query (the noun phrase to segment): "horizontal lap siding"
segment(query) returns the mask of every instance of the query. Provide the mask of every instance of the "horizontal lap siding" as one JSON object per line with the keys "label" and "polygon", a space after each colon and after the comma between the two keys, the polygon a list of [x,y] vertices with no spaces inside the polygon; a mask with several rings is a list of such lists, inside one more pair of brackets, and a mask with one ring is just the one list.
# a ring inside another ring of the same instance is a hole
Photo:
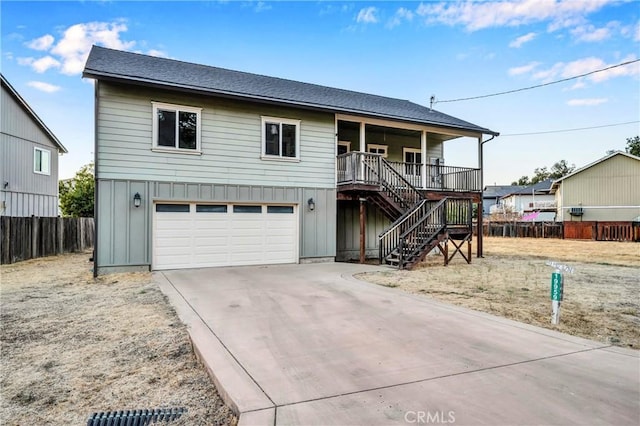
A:
{"label": "horizontal lap siding", "polygon": [[[601,163],[595,165],[562,181],[562,192],[559,198],[565,211],[563,213],[565,221],[630,221],[640,215],[640,167],[640,161],[621,155],[617,155]],[[584,214],[580,217],[573,217],[568,214],[567,208],[584,206]],[[590,208],[590,206],[598,207],[617,206],[619,208]],[[627,205],[627,208],[620,208]]]}
{"label": "horizontal lap siding", "polygon": [[[324,188],[335,188],[335,122],[332,114],[303,111],[277,107],[256,105],[229,100],[195,95],[186,95],[101,83],[99,85],[98,144],[98,172],[101,179],[123,179],[257,185],[298,186]],[[152,152],[152,101],[171,103],[202,108],[201,130],[202,146],[202,155],[187,155],[176,153]],[[301,120],[300,162],[292,162],[261,160],[261,119],[263,115]]]}

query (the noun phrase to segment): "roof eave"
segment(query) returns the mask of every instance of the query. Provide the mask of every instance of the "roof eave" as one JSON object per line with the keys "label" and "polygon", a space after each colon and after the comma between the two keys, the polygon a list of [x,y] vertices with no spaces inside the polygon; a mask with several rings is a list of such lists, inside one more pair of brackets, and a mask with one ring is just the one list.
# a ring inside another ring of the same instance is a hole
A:
{"label": "roof eave", "polygon": [[299,102],[283,99],[219,90],[207,89],[191,86],[153,80],[137,77],[126,76],[85,69],[81,77],[118,82],[123,82],[141,85],[142,86],[178,90],[207,95],[214,95],[231,99],[246,100],[250,100],[263,103],[279,105],[288,105],[306,109],[336,113],[352,114],[362,116],[374,118],[380,118],[421,125],[470,132],[480,136],[484,134],[495,136],[499,136],[499,132],[495,132],[484,128],[471,128],[459,126],[445,125],[426,121],[422,121],[388,114],[379,114],[374,112],[335,107],[305,102]]}
{"label": "roof eave", "polygon": [[1,81],[7,88],[10,94],[34,120],[41,129],[57,147],[62,153],[68,153],[68,151],[55,135],[46,125],[39,117],[35,112],[15,89],[1,73],[0,75]]}

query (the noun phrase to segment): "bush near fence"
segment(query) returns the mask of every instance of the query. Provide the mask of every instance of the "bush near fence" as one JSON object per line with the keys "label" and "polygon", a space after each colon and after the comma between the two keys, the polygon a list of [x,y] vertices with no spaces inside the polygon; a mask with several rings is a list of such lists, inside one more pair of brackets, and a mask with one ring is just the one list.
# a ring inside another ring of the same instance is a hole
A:
{"label": "bush near fence", "polygon": [[0,264],[8,264],[30,259],[71,252],[80,252],[93,247],[94,239],[94,218],[31,217],[15,217],[1,216],[0,221],[0,239],[1,243]]}
{"label": "bush near fence", "polygon": [[[632,242],[640,242],[640,223],[634,222],[599,222],[593,221],[577,222],[518,222],[514,221],[504,222],[497,222],[489,221],[483,223],[483,236],[537,238],[582,239],[586,240]],[[477,227],[474,223],[474,234],[477,235]]]}

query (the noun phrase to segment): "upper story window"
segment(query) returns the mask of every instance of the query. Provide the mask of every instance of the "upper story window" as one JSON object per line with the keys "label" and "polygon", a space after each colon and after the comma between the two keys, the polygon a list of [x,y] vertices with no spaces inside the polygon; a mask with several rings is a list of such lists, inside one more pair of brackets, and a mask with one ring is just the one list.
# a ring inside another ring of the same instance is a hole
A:
{"label": "upper story window", "polygon": [[199,153],[201,150],[201,108],[197,108],[163,103],[152,102],[153,108],[153,148],[160,150],[173,150],[194,153]]}
{"label": "upper story window", "polygon": [[285,159],[291,159],[298,160],[300,147],[300,120],[295,120],[267,117],[262,117],[262,158]]}
{"label": "upper story window", "polygon": [[41,148],[35,147],[34,150],[34,172],[40,174],[50,175],[50,158],[51,154],[49,150],[46,150]]}

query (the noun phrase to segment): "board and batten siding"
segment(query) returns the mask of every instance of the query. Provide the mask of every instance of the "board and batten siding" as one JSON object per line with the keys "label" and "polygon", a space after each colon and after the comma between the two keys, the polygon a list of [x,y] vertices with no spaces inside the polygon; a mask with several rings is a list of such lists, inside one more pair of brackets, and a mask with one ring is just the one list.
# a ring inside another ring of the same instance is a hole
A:
{"label": "board and batten siding", "polygon": [[[5,208],[0,210],[0,214],[7,216],[34,216],[52,217],[58,215],[58,149],[44,132],[6,90],[3,85],[2,90],[0,110],[1,127],[0,132],[0,202]],[[50,175],[34,173],[34,147],[45,149],[50,152]]]}
{"label": "board and batten siding", "polygon": [[[359,201],[338,201],[337,232],[337,238],[336,261],[347,261],[359,259],[360,238],[359,223]],[[391,224],[383,213],[372,204],[367,204],[366,208],[365,237],[365,252],[367,258],[377,258],[379,255],[378,235],[382,232]]]}
{"label": "board and batten siding", "polygon": [[[335,188],[335,120],[333,114],[256,104],[221,98],[187,94],[99,82],[98,87],[97,148],[97,171],[99,179],[143,180],[155,181],[326,188]],[[201,155],[159,152],[152,151],[152,102],[161,102],[201,108]],[[300,120],[300,161],[261,160],[262,140],[261,116],[266,116]]]}
{"label": "board and batten siding", "polygon": [[[230,185],[223,184],[100,179],[98,183],[97,258],[99,273],[114,272],[121,270],[130,270],[136,267],[147,270],[151,267],[153,246],[152,227],[154,202],[246,203],[273,204],[294,204],[298,206],[300,259],[323,258],[335,258],[336,223],[335,219],[336,203],[336,189],[301,187]],[[137,208],[133,206],[133,197],[135,193],[140,193],[142,200],[141,206]],[[308,198],[313,198],[316,206],[315,211],[309,211],[307,207]]]}
{"label": "board and batten siding", "polygon": [[[559,213],[564,221],[630,221],[640,215],[640,161],[623,155],[616,155],[563,180],[556,194],[556,201],[559,207]],[[584,214],[578,217],[572,217],[568,212],[568,208],[583,206]]]}

